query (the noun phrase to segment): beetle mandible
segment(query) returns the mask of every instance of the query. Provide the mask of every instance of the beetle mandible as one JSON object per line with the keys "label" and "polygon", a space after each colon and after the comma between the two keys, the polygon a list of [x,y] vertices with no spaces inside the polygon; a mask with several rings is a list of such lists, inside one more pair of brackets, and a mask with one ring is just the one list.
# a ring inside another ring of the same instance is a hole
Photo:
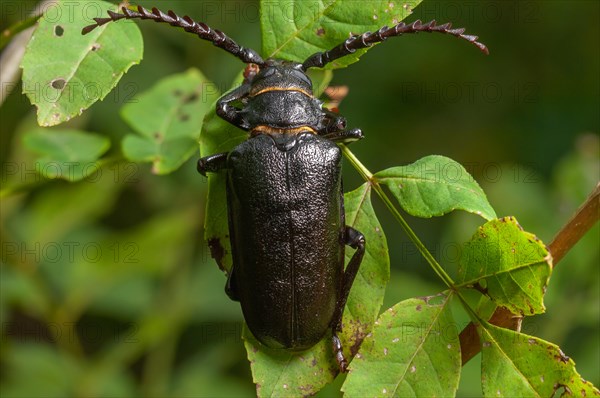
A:
{"label": "beetle mandible", "polygon": [[[306,73],[309,68],[321,68],[331,62],[391,37],[409,33],[430,32],[444,33],[469,41],[487,54],[488,49],[473,36],[464,34],[464,29],[451,29],[451,24],[437,25],[435,21],[423,24],[419,21],[408,24],[403,23],[354,36],[328,51],[315,53],[301,63],[275,59],[263,60],[255,50],[242,47],[222,32],[187,17],[179,17],[172,11],[164,13],[155,8],[151,11],[139,6],[137,13],[123,6],[120,13],[108,11],[109,18],[94,18],[96,23],[83,29],[83,35],[108,22],[124,19],[148,19],[169,24],[195,34],[232,54],[247,64],[243,84],[217,100],[216,112],[221,118],[249,133],[249,138],[228,153],[218,153],[198,160],[198,171],[205,176],[207,172],[227,171],[227,208],[233,264],[226,283],[226,293],[233,300],[239,301],[249,329],[260,342],[269,347],[301,351],[314,346],[328,331],[332,331],[333,351],[341,371],[346,371],[348,363],[343,354],[338,334],[341,330],[343,312],[349,293],[365,252],[365,238],[359,231],[345,225],[341,171],[341,151],[335,143],[347,143],[361,139],[363,135],[360,129],[347,129],[345,118],[326,109],[313,93],[312,82]],[[344,270],[344,249],[346,244],[356,250]]]}

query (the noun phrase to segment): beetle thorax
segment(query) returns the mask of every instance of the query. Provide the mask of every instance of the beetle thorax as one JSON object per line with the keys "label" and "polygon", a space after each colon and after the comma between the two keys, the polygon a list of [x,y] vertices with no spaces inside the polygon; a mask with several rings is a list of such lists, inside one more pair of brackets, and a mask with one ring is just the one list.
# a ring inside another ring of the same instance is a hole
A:
{"label": "beetle thorax", "polygon": [[243,115],[252,127],[252,133],[289,134],[294,134],[305,131],[316,133],[316,129],[322,117],[321,102],[313,96],[311,80],[302,69],[301,64],[280,60],[268,60],[255,75],[248,79],[251,85]]}
{"label": "beetle thorax", "polygon": [[267,61],[265,67],[264,65],[252,80],[252,87],[250,91],[250,96],[255,96],[266,91],[298,91],[303,92],[312,97],[312,83],[310,79],[302,69],[300,64],[291,62],[271,59]]}

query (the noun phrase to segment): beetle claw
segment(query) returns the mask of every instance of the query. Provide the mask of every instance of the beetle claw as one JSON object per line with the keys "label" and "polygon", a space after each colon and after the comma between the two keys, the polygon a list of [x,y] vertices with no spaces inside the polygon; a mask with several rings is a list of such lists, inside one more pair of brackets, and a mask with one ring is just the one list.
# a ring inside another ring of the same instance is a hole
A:
{"label": "beetle claw", "polygon": [[333,337],[332,342],[334,355],[339,367],[341,373],[346,373],[348,368],[348,363],[343,353],[341,342],[337,335],[334,334]]}

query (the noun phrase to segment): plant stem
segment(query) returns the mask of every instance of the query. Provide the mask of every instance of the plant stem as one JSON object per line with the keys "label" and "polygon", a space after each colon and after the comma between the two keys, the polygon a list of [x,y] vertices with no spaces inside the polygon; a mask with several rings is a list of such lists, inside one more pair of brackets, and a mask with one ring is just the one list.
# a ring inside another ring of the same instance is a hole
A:
{"label": "plant stem", "polygon": [[410,227],[387,195],[383,190],[372,173],[367,169],[345,145],[340,146],[344,154],[363,178],[370,184],[373,189],[383,201],[386,206],[394,216],[410,239],[430,265],[436,273],[451,290],[454,290],[454,282],[432,255]]}
{"label": "plant stem", "polygon": [[7,28],[0,34],[0,50],[2,50],[17,34],[30,27],[34,25],[41,16],[42,15],[36,15],[28,18],[24,20],[19,21]]}
{"label": "plant stem", "polygon": [[[583,204],[578,209],[574,215],[557,234],[548,247],[549,251],[553,258],[553,267],[555,267],[564,256],[585,234],[600,218],[600,185],[599,183]],[[470,323],[460,332],[460,340],[463,366],[480,351],[480,340],[474,324]],[[519,331],[522,317],[514,314],[502,307],[498,307],[489,320],[490,324]]]}
{"label": "plant stem", "polygon": [[588,231],[600,218],[600,183],[598,183],[587,199],[578,209],[572,217],[561,229],[556,235],[548,248],[553,258],[553,268],[566,254]]}

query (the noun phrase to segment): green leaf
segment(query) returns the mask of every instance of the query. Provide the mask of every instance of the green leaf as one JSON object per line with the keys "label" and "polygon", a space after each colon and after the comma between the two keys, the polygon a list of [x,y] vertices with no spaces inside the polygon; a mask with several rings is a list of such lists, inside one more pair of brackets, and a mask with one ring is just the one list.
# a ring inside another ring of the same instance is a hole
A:
{"label": "green leaf", "polygon": [[258,397],[301,396],[308,396],[314,394],[334,379],[338,371],[338,367],[332,356],[332,346],[330,334],[309,350],[299,353],[295,353],[288,350],[276,350],[270,349],[259,343],[245,325],[243,332],[244,343],[251,366],[253,381],[256,385]]}
{"label": "green leaf", "polygon": [[313,86],[313,93],[315,97],[320,97],[324,91],[329,85],[333,77],[333,72],[330,70],[326,70],[310,69],[307,73],[312,82]]}
{"label": "green leaf", "polygon": [[481,226],[471,240],[465,244],[458,272],[457,287],[477,287],[484,290],[489,297],[498,305],[508,308],[511,312],[529,315],[543,313],[545,309],[543,302],[543,297],[552,271],[551,262],[551,257],[543,243],[534,235],[524,231],[514,217],[506,217],[501,219],[492,220]]}
{"label": "green leaf", "polygon": [[423,158],[410,165],[394,167],[378,172],[374,176],[378,182],[388,187],[403,209],[413,216],[428,218],[434,216],[440,216],[458,209],[477,214],[488,220],[496,217],[494,210],[488,202],[484,192],[470,174],[465,170],[463,166],[453,160],[442,156],[432,155]]}
{"label": "green leaf", "polygon": [[109,139],[100,135],[74,130],[37,129],[24,135],[23,141],[26,147],[33,151],[45,155],[37,159],[36,169],[44,176],[51,179],[64,179],[70,181],[77,181],[97,173],[100,167],[98,160],[108,149],[110,145]]}
{"label": "green leaf", "polygon": [[[326,0],[322,1],[308,0],[299,1],[295,0],[283,0],[275,2],[267,0],[262,0],[261,5],[261,24],[263,35],[263,53],[268,57],[275,57],[298,62],[302,62],[311,55],[317,52],[328,50],[342,43],[352,34],[358,34],[369,31],[374,31],[385,25],[392,26],[407,17],[421,0],[415,0],[399,2],[386,0],[376,0],[365,2],[353,0]],[[356,62],[366,50],[359,50],[355,54],[344,57],[328,65],[326,69],[334,69],[344,67]]]}
{"label": "green leaf", "polygon": [[[205,222],[204,226],[205,234],[212,256],[223,271],[230,271],[232,264],[228,226],[226,188],[226,173],[208,173],[208,195],[205,216]],[[207,113],[203,123],[200,138],[200,148],[201,156],[206,156],[224,152],[228,152],[248,137],[247,133],[222,119],[217,115],[214,104]],[[240,74],[232,86],[235,87],[241,82],[243,78]]]}
{"label": "green leaf", "polygon": [[[383,230],[372,207],[371,198],[371,185],[366,183],[353,191],[345,194],[345,210],[346,224],[363,233],[366,240],[366,249],[364,257],[351,290],[343,317],[342,341],[345,354],[349,358],[355,355],[364,338],[371,330],[382,306],[386,285],[389,280],[390,266],[387,243]],[[354,253],[353,249],[346,248],[346,265]]]}
{"label": "green leaf", "polygon": [[574,361],[565,355],[558,346],[538,338],[506,329],[500,328],[487,323],[478,326],[482,344],[482,355],[481,372],[483,392],[486,397],[554,397],[557,390],[564,388],[565,395],[585,397],[600,396],[600,391],[590,383],[583,380],[576,370]]}
{"label": "green leaf", "polygon": [[346,397],[382,397],[393,396],[397,397],[454,396],[458,387],[461,366],[458,331],[449,306],[451,294],[443,294],[439,296],[410,299],[400,302],[382,314],[378,320],[372,334],[366,338],[360,351],[350,366],[350,372],[342,388]]}
{"label": "green leaf", "polygon": [[38,109],[38,124],[45,126],[57,125],[81,113],[95,102],[102,99],[114,88],[121,77],[132,65],[139,63],[142,57],[143,45],[141,34],[135,23],[128,22],[112,23],[98,28],[86,35],[81,34],[82,27],[93,23],[92,17],[105,17],[107,10],[117,11],[118,6],[107,2],[99,1],[75,2],[59,1],[47,10],[52,10],[52,16],[42,17],[28,45],[21,65],[23,69],[23,91]]}
{"label": "green leaf", "polygon": [[153,88],[139,96],[136,101],[123,106],[122,115],[127,122],[139,135],[127,135],[123,141],[123,151],[128,160],[153,163],[153,172],[157,174],[167,174],[177,169],[194,154],[198,140],[204,116],[209,110],[214,108],[214,102],[218,97],[218,90],[197,69],[191,69],[184,73],[173,75],[159,81]]}

